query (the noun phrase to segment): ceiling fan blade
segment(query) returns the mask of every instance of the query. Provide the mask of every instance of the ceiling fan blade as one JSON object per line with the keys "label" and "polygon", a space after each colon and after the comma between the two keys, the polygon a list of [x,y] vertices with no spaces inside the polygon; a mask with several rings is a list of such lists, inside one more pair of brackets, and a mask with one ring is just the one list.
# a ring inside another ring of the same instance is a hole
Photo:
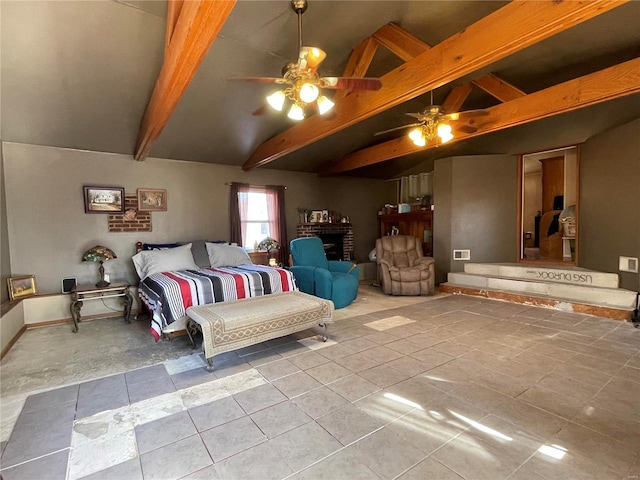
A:
{"label": "ceiling fan blade", "polygon": [[226,80],[237,80],[253,82],[268,83],[273,83],[282,84],[287,82],[282,78],[269,77],[249,76],[229,76]]}
{"label": "ceiling fan blade", "polygon": [[470,134],[475,133],[478,129],[479,128],[466,124],[457,124],[453,126],[455,130],[460,132]]}
{"label": "ceiling fan blade", "polygon": [[374,136],[380,135],[394,131],[402,129],[404,129],[412,127],[416,127],[422,125],[422,123],[413,123],[415,124],[410,124],[397,127],[383,131],[375,133]]}
{"label": "ceiling fan blade", "polygon": [[406,113],[404,114],[415,118],[416,118],[420,120],[423,120],[425,116],[424,114],[417,112],[412,112],[410,113]]}
{"label": "ceiling fan blade", "polygon": [[[463,118],[470,118],[489,115],[489,111],[482,109],[477,109],[473,110],[468,110],[450,114],[446,115],[452,118],[452,120],[457,120]],[[453,118],[454,115],[458,118]]]}
{"label": "ceiling fan blade", "polygon": [[321,88],[350,90],[354,91],[361,90],[379,90],[382,86],[381,79],[368,77],[363,78],[351,77],[322,77],[320,80],[320,84]]}
{"label": "ceiling fan blade", "polygon": [[325,59],[327,54],[321,48],[313,47],[306,46],[301,48],[299,55],[298,68],[300,72],[314,73],[317,69],[321,62]]}
{"label": "ceiling fan blade", "polygon": [[251,114],[254,116],[259,116],[263,115],[267,113],[267,106],[263,105],[259,107]]}

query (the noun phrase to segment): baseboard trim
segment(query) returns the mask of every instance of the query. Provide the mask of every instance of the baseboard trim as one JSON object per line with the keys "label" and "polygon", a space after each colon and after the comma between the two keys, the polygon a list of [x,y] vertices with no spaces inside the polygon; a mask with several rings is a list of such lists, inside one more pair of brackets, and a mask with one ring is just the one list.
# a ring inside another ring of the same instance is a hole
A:
{"label": "baseboard trim", "polygon": [[[26,324],[26,328],[30,329],[32,328],[36,328],[62,324],[73,323],[73,319],[70,317],[66,318],[42,322],[30,323]],[[100,314],[85,316],[81,317],[82,321],[80,323],[87,321],[109,318],[117,317],[122,315],[107,313]],[[140,311],[131,310],[131,317],[138,314]]]}
{"label": "baseboard trim", "polygon": [[27,329],[27,325],[23,325],[21,328],[5,347],[0,354],[0,360],[2,360],[12,347],[18,340],[21,336]]}
{"label": "baseboard trim", "polygon": [[476,296],[492,299],[503,300],[526,305],[548,307],[563,311],[568,311],[563,308],[559,308],[560,305],[571,304],[573,313],[581,313],[623,321],[631,321],[632,311],[617,309],[609,307],[600,306],[577,303],[572,301],[537,297],[508,292],[445,284],[441,284],[437,287],[440,292]]}

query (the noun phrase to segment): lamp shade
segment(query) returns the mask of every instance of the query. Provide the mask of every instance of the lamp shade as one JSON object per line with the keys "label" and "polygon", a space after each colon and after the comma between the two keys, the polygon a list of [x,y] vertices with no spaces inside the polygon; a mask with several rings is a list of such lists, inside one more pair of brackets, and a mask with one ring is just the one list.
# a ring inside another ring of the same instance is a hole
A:
{"label": "lamp shade", "polygon": [[108,248],[103,246],[98,245],[93,247],[84,253],[82,260],[84,261],[99,262],[103,262],[108,260],[117,258],[116,254],[112,250]]}
{"label": "lamp shade", "polygon": [[84,253],[83,257],[83,261],[94,262],[100,262],[99,271],[100,279],[96,286],[102,288],[109,286],[111,284],[106,279],[103,264],[104,261],[117,258],[116,254],[111,249],[98,245]]}

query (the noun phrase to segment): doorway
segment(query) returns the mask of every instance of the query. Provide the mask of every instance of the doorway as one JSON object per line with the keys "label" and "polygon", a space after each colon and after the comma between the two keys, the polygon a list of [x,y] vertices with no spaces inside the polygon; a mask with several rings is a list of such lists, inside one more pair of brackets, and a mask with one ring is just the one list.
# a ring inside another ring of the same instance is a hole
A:
{"label": "doorway", "polygon": [[519,261],[523,262],[551,264],[577,265],[578,253],[578,219],[579,149],[575,146],[559,149],[522,155],[519,164],[519,192],[518,225]]}

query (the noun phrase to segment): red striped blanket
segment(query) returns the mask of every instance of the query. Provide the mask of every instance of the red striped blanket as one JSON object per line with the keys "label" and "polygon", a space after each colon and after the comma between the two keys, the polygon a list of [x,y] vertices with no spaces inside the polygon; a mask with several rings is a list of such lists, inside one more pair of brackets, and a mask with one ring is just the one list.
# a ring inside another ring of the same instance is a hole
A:
{"label": "red striped blanket", "polygon": [[188,307],[234,300],[263,295],[298,290],[292,272],[284,269],[251,264],[234,267],[214,268],[207,268],[196,270],[183,270],[151,274],[139,284],[139,294],[142,301],[152,313],[151,332],[158,342],[162,331],[166,326],[183,317]]}

